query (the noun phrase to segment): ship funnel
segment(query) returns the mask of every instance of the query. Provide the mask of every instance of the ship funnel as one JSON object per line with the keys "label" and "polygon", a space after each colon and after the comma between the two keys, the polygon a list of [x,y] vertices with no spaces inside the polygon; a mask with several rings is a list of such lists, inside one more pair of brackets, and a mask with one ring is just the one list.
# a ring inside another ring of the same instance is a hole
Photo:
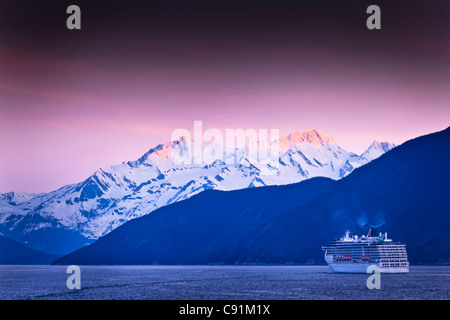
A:
{"label": "ship funnel", "polygon": [[378,232],[378,229],[385,226],[385,224],[381,224],[373,226],[374,225],[365,224],[365,226],[369,228],[369,233],[368,231],[367,237],[376,236]]}

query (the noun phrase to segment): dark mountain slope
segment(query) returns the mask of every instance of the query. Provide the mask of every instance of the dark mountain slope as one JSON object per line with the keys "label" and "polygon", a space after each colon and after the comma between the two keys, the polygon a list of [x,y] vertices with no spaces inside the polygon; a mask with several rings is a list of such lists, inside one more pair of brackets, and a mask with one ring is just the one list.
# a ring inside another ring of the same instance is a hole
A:
{"label": "dark mountain slope", "polygon": [[[347,229],[359,234],[367,232],[367,228],[362,226],[366,223],[385,223],[388,234],[391,238],[405,242],[411,263],[450,263],[450,244],[449,240],[450,228],[450,128],[440,132],[411,140],[394,149],[363,167],[357,169],[348,177],[336,182],[330,190],[321,195],[321,199],[313,201],[285,214],[270,228],[260,233],[259,237],[267,243],[272,243],[275,248],[286,248],[285,256],[291,257],[296,261],[302,261],[302,256],[310,256],[314,253],[311,259],[321,259],[322,252],[313,249],[325,243],[327,238],[340,236]],[[278,238],[277,234],[289,234],[295,230],[297,234],[285,239]],[[298,248],[285,246],[287,242],[302,243]],[[274,256],[272,260],[280,259],[282,256]],[[273,255],[281,255],[277,251],[273,250]]]}
{"label": "dark mountain slope", "polygon": [[0,265],[13,264],[49,264],[59,256],[56,255],[46,254],[46,253],[28,248],[21,244],[13,240],[0,236]]}
{"label": "dark mountain slope", "polygon": [[178,264],[229,263],[254,261],[253,257],[246,257],[239,253],[246,248],[242,244],[252,243],[254,235],[267,228],[284,213],[316,197],[324,191],[330,188],[334,181],[327,178],[315,178],[292,185],[253,188],[227,192],[208,190],[187,200],[164,207],[146,216],[130,221],[97,241],[93,244],[76,251],[60,259],[56,263],[64,264],[74,262],[81,264]]}

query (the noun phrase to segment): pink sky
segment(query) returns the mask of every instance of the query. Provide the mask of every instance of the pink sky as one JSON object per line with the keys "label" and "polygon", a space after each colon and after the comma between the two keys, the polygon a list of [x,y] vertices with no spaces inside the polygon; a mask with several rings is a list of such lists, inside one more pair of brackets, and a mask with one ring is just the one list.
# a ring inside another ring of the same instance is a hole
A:
{"label": "pink sky", "polygon": [[[360,30],[344,25],[317,23],[316,28],[295,27],[295,23],[316,23],[308,20],[307,11],[303,20],[294,15],[278,20],[274,14],[264,13],[237,30],[227,26],[229,16],[220,14],[212,31],[203,27],[214,21],[210,16],[204,21],[195,16],[195,23],[184,17],[191,24],[185,24],[177,15],[173,21],[165,17],[159,29],[145,24],[153,19],[133,20],[134,24],[116,27],[99,22],[100,27],[76,34],[58,31],[45,37],[47,31],[31,37],[29,28],[0,28],[0,39],[9,39],[11,44],[0,41],[0,191],[46,192],[86,179],[98,168],[136,159],[152,147],[168,141],[173,130],[180,128],[193,129],[194,120],[202,120],[204,128],[280,129],[280,135],[313,129],[333,137],[340,146],[349,151],[360,154],[375,140],[392,142],[398,144],[417,136],[445,129],[450,125],[450,47],[447,33],[428,33],[427,27],[444,30],[447,16],[432,21],[415,19],[390,27],[388,10],[384,33],[368,34],[364,27]],[[335,11],[319,8],[318,17],[336,19]],[[46,25],[33,24],[40,31],[46,31]],[[155,30],[164,30],[165,34],[151,33]],[[53,43],[55,37],[60,43]]]}
{"label": "pink sky", "polygon": [[[449,93],[438,87],[425,89],[403,78],[387,79],[381,74],[375,74],[369,79],[357,73],[340,80],[339,70],[330,70],[325,74],[315,74],[306,80],[301,76],[297,77],[291,72],[276,74],[263,70],[242,71],[237,82],[231,74],[224,74],[211,83],[212,76],[210,70],[199,70],[193,73],[172,75],[164,74],[129,76],[117,72],[106,72],[98,66],[75,62],[59,64],[52,61],[28,59],[16,55],[13,59],[1,50],[0,58],[9,70],[0,76],[0,89],[3,93],[0,108],[0,191],[47,192],[85,179],[100,167],[137,159],[149,149],[170,139],[171,132],[179,127],[193,131],[194,120],[203,120],[204,129],[213,128],[224,130],[228,128],[278,128],[281,135],[312,129],[334,137],[338,144],[345,149],[357,153],[363,152],[373,140],[388,141],[398,144],[420,135],[445,129],[450,122]],[[66,79],[46,79],[44,70],[58,69],[60,74],[72,74]],[[17,72],[24,64],[29,72],[23,79],[8,76]],[[257,78],[264,79],[256,84],[250,80]],[[158,81],[165,76],[166,80]]]}

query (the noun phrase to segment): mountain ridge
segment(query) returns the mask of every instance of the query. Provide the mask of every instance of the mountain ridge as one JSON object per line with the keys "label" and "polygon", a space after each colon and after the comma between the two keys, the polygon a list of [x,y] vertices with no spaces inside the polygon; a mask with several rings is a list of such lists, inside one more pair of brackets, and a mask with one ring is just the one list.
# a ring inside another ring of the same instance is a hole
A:
{"label": "mountain ridge", "polygon": [[[209,163],[180,165],[176,163],[176,153],[181,151],[187,153],[189,145],[184,138],[162,144],[150,149],[136,160],[98,169],[95,173],[79,183],[70,184],[52,192],[30,196],[22,195],[23,201],[10,202],[5,196],[0,195],[0,234],[25,244],[31,248],[58,254],[69,252],[90,243],[126,222],[132,219],[148,214],[165,205],[184,200],[204,190],[232,190],[273,185],[284,185],[301,181],[314,177],[323,176],[336,180],[346,176],[356,168],[377,157],[385,151],[370,154],[363,157],[341,149],[332,137],[323,135],[316,130],[301,132],[293,132],[287,137],[279,138],[290,142],[287,149],[280,148],[278,162],[261,163],[252,161],[243,150],[236,151],[236,161],[234,165],[227,165],[220,157]],[[58,241],[54,240],[51,234],[58,235]]]}
{"label": "mountain ridge", "polygon": [[[88,246],[75,251],[57,260],[57,264],[77,263],[85,264],[243,264],[324,263],[321,247],[348,229],[355,233],[366,232],[363,226],[367,223],[385,223],[390,237],[406,243],[409,259],[412,264],[450,264],[450,248],[448,240],[450,220],[450,206],[449,191],[450,171],[447,164],[450,157],[450,128],[440,132],[412,139],[368,164],[357,169],[350,175],[314,192],[297,203],[283,208],[283,201],[276,201],[282,195],[288,193],[297,198],[305,193],[285,192],[283,188],[306,188],[307,184],[317,182],[319,178],[310,179],[293,185],[253,189],[254,193],[267,192],[254,197],[256,201],[244,194],[252,189],[233,191],[222,193],[213,190],[195,196],[185,201],[158,209],[155,213],[130,221]],[[264,201],[273,201],[271,207]]]}

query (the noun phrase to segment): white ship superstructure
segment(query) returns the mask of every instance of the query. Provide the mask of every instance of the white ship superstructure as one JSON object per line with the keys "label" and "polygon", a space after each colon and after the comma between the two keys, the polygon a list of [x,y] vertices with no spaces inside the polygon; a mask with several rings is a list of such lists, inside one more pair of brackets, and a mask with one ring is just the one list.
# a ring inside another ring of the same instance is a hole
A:
{"label": "white ship superstructure", "polygon": [[344,236],[339,239],[332,240],[328,246],[322,247],[325,251],[325,260],[334,272],[353,273],[366,273],[368,267],[372,265],[377,265],[382,273],[405,273],[409,272],[409,264],[405,244],[393,241],[387,237],[387,233],[381,233],[377,236],[372,236],[377,227],[369,226],[370,228],[368,235],[359,237],[355,235],[352,238],[349,231],[346,231]]}

